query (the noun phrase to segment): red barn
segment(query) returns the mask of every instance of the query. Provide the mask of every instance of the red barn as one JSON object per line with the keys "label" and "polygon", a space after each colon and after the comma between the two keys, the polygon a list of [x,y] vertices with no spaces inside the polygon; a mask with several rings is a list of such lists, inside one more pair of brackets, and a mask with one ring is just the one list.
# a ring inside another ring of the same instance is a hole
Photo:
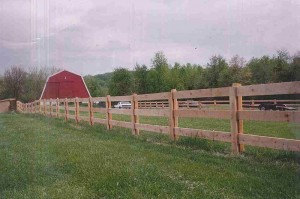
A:
{"label": "red barn", "polygon": [[82,76],[75,74],[65,70],[62,71],[57,73],[49,77],[48,78],[41,95],[40,99],[48,99],[53,98],[51,99],[61,98],[59,99],[66,98],[73,98],[77,97],[82,98],[86,98],[90,97],[90,94],[82,77]]}

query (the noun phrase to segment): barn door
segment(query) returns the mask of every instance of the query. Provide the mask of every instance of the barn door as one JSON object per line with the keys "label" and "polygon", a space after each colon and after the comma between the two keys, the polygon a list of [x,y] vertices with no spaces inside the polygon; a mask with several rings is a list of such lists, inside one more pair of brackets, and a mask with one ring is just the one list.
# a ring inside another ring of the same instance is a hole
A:
{"label": "barn door", "polygon": [[65,82],[60,82],[60,86],[59,93],[60,98],[72,98],[74,96],[73,93],[74,92],[72,88],[74,87],[72,86],[74,82],[72,81],[67,81]]}

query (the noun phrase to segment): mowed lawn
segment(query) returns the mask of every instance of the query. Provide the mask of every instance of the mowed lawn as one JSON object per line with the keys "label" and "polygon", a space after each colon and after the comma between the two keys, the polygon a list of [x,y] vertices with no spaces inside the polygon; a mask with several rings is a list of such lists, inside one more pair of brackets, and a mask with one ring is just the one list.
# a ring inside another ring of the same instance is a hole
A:
{"label": "mowed lawn", "polygon": [[[181,138],[175,143],[169,140],[168,136],[154,133],[141,132],[141,136],[133,136],[130,129],[117,128],[107,131],[105,126],[101,125],[89,126],[86,122],[78,125],[71,121],[66,123],[63,119],[48,118],[40,115],[18,114],[13,113],[9,114],[0,114],[0,198],[299,198],[300,183],[299,172],[299,154],[288,152],[250,147],[246,146],[246,153],[238,156],[230,155],[230,145],[222,143],[191,138]],[[256,122],[254,127],[244,127],[264,132],[269,130],[269,125],[259,127]],[[209,127],[209,120],[201,122]],[[283,129],[293,128],[286,124]],[[294,135],[291,130],[287,130],[289,134]]]}

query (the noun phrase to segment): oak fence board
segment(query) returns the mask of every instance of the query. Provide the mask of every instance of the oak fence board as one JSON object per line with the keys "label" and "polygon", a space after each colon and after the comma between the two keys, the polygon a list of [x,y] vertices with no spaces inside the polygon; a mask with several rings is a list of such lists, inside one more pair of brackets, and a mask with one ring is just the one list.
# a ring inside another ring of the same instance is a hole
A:
{"label": "oak fence board", "polygon": [[300,112],[298,111],[248,111],[244,110],[246,111],[238,111],[238,117],[243,120],[248,120],[267,121],[275,121],[292,122],[296,122],[294,123],[300,122]]}
{"label": "oak fence board", "polygon": [[110,101],[131,101],[131,96],[111,96],[110,99]]}
{"label": "oak fence board", "polygon": [[127,122],[114,120],[110,120],[110,124],[114,126],[122,127],[127,128],[132,128],[132,123],[131,122]]}
{"label": "oak fence board", "polygon": [[102,102],[106,102],[106,97],[94,97],[91,99],[95,102],[100,101]]}
{"label": "oak fence board", "polygon": [[225,132],[206,130],[197,129],[185,128],[177,128],[179,127],[175,128],[175,133],[182,136],[195,137],[196,137],[213,140],[228,142],[231,142],[231,133],[229,132]]}
{"label": "oak fence board", "polygon": [[257,146],[261,147],[265,147],[275,149],[285,150],[292,151],[300,151],[300,140],[290,139],[281,138],[262,136],[245,134],[241,134],[240,136],[239,134],[239,143],[247,145]]}
{"label": "oak fence board", "polygon": [[170,94],[169,92],[165,92],[161,93],[157,93],[147,94],[137,95],[136,98],[138,101],[145,100],[161,100],[168,99],[168,98]]}
{"label": "oak fence board", "polygon": [[135,115],[144,116],[161,116],[168,117],[170,112],[168,109],[135,109]]}
{"label": "oak fence board", "polygon": [[118,109],[112,108],[108,110],[109,113],[114,114],[120,114],[127,115],[131,115],[132,113],[131,109]]}
{"label": "oak fence board", "polygon": [[249,96],[268,95],[287,94],[299,94],[300,92],[300,81],[296,81],[294,82],[286,82],[278,83],[262,84],[256,85],[242,86],[238,88],[237,93],[238,96]]}
{"label": "oak fence board", "polygon": [[135,124],[137,129],[147,131],[156,132],[166,134],[170,133],[169,132],[169,127],[167,126],[154,125],[148,124],[143,124],[137,123]]}
{"label": "oak fence board", "polygon": [[108,109],[104,108],[93,108],[93,111],[96,112],[102,113],[106,113],[106,110]]}
{"label": "oak fence board", "polygon": [[107,123],[107,119],[95,118],[94,119],[95,124],[96,123],[105,124]]}
{"label": "oak fence board", "polygon": [[175,110],[174,113],[176,116],[181,117],[194,117],[209,118],[226,119],[230,119],[230,111],[228,110],[199,110],[187,109],[183,110],[182,109],[178,110]]}
{"label": "oak fence board", "polygon": [[174,97],[178,99],[184,99],[197,98],[212,97],[216,97],[229,96],[229,88],[231,87],[222,87],[224,88],[219,88],[203,89],[195,90],[177,91],[174,95]]}

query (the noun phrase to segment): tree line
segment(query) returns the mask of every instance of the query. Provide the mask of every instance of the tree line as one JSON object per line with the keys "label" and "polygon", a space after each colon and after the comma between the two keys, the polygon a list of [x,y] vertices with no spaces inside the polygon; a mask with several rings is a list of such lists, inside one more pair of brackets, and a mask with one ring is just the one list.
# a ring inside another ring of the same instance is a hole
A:
{"label": "tree line", "polygon": [[[136,64],[133,71],[123,67],[117,68],[111,73],[99,74],[94,76],[90,75],[84,77],[87,86],[92,96],[105,96],[109,94],[114,96],[121,95],[129,95],[133,93],[142,94],[148,93],[167,92],[174,88],[178,90],[186,90],[232,86],[232,83],[240,83],[244,85],[277,82],[300,81],[300,52],[294,55],[290,55],[287,51],[281,50],[271,57],[266,55],[258,58],[253,58],[247,61],[242,57],[235,55],[228,61],[220,55],[212,56],[206,65],[192,64],[188,63],[184,64],[177,63],[169,64],[167,59],[163,52],[157,52],[151,60],[151,66]],[[11,98],[16,98],[24,102],[30,102],[39,99],[48,76],[57,72],[61,69],[55,67],[47,68],[41,68],[33,67],[26,70],[17,66],[12,66],[4,72],[4,76],[0,76],[0,99]]]}
{"label": "tree line", "polygon": [[116,68],[112,74],[108,87],[108,93],[112,95],[129,95],[133,93],[142,94],[148,93],[165,92],[169,91],[174,88],[178,90],[187,90],[209,88],[223,87],[230,86],[234,83],[241,83],[242,85],[270,83],[275,82],[279,82],[300,81],[300,52],[292,56],[286,51],[281,50],[272,56],[263,56],[259,58],[252,58],[247,62],[244,58],[237,55],[233,56],[228,62],[220,55],[211,57],[209,63],[204,66],[197,64],[184,64],[176,63],[173,65],[168,64],[167,59],[163,52],[157,52],[151,61],[153,65],[149,66],[136,64],[135,69],[131,71],[125,68]]}
{"label": "tree line", "polygon": [[42,68],[32,67],[26,70],[21,67],[17,66],[13,66],[6,70],[5,69],[4,75],[0,77],[0,99],[15,98],[24,102],[30,102],[39,99],[46,81],[49,76],[59,71],[61,69],[54,67],[44,67]]}

